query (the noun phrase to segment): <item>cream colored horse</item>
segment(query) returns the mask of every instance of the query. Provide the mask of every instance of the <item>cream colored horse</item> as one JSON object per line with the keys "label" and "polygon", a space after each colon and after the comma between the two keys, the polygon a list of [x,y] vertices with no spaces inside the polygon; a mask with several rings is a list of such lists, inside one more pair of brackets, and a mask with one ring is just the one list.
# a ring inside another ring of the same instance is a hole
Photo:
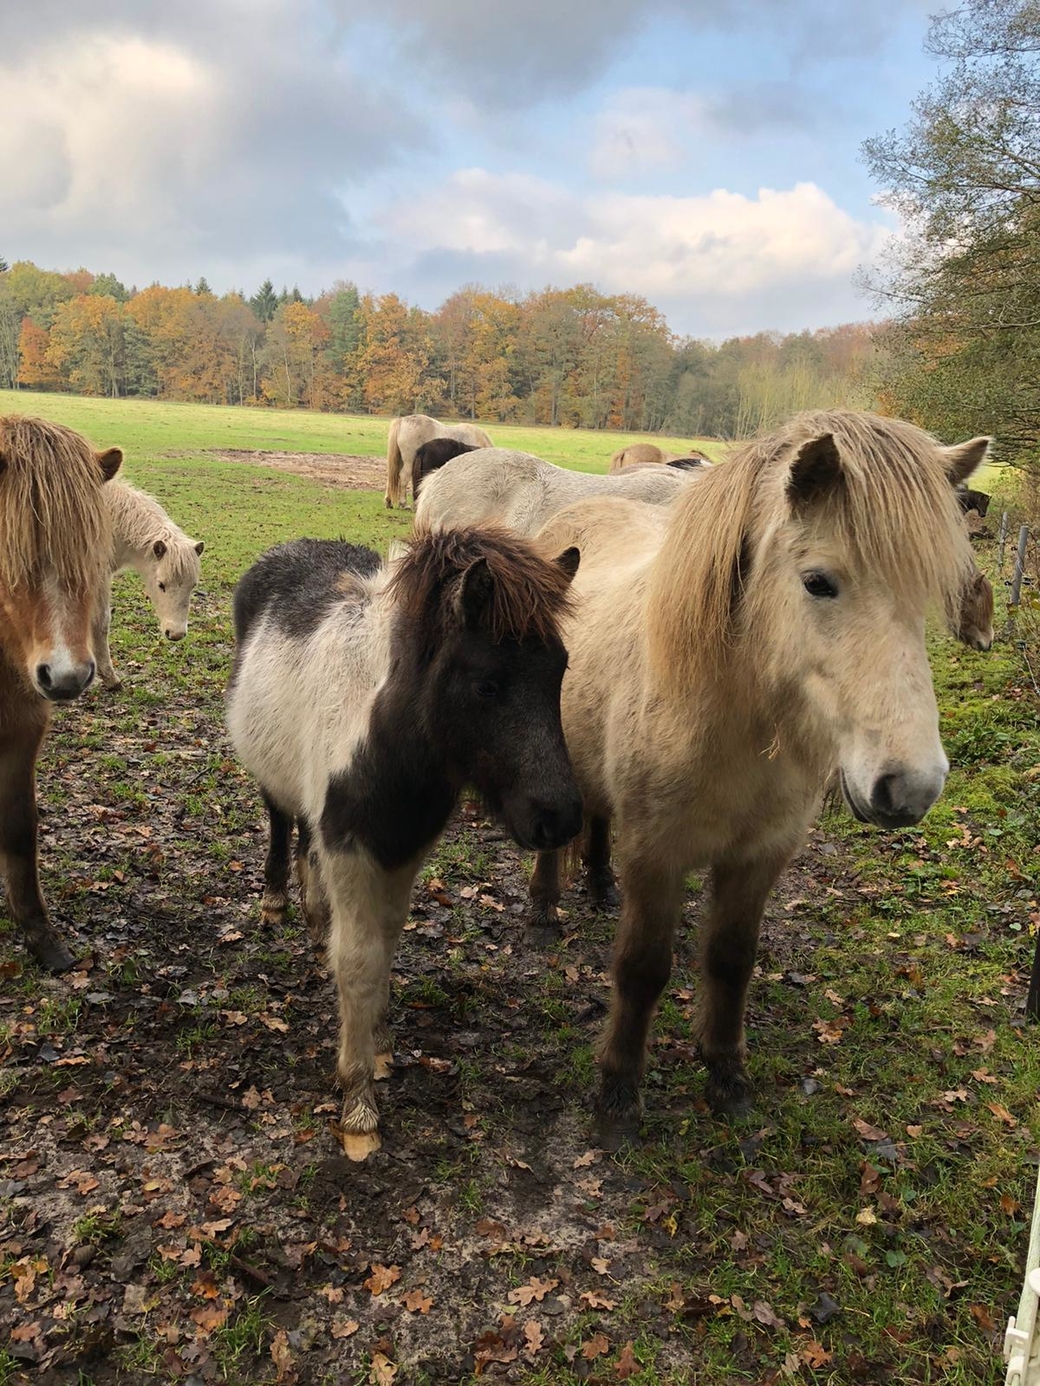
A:
{"label": "cream colored horse", "polygon": [[93,641],[99,677],[106,688],[113,691],[121,688],[121,681],[113,666],[109,641],[111,614],[111,579],[120,571],[131,568],[141,577],[161,630],[168,640],[179,641],[187,634],[190,601],[200,576],[200,558],[206,544],[195,540],[182,531],[153,497],[123,482],[107,487],[104,494],[112,519],[113,550],[108,578],[95,610]]}
{"label": "cream colored horse", "polygon": [[[888,828],[914,825],[938,798],[947,772],[924,641],[926,609],[937,601],[953,625],[975,566],[950,482],[964,481],[984,459],[988,439],[945,449],[912,424],[838,410],[799,416],[780,431],[743,446],[726,465],[707,472],[658,520],[639,506],[602,498],[573,506],[551,519],[536,540],[544,554],[577,545],[583,557],[574,586],[578,608],[564,628],[570,663],[563,690],[563,728],[586,807],[586,859],[591,897],[603,903],[610,890],[610,826],[612,822],[623,907],[614,956],[614,1002],[600,1057],[599,1117],[602,1140],[613,1146],[636,1136],[647,1038],[654,1007],[668,980],[687,872],[710,867],[713,898],[702,928],[702,997],[698,1033],[713,1107],[738,1112],[748,1104],[743,1015],[765,900],[784,866],[803,843],[835,765],[845,800],[857,819]],[[558,853],[544,853],[532,878],[533,933],[554,929],[560,888]]]}
{"label": "cream colored horse", "polygon": [[551,516],[579,500],[605,495],[663,505],[673,500],[695,479],[708,474],[706,470],[689,471],[665,466],[632,469],[618,476],[587,473],[559,467],[527,453],[495,447],[462,454],[424,478],[416,512],[416,529],[435,530],[499,523],[520,535],[533,536]]}
{"label": "cream colored horse", "polygon": [[670,463],[685,458],[701,461],[710,465],[710,461],[700,450],[693,448],[684,453],[666,452],[656,445],[645,443],[629,444],[616,452],[611,459],[609,474],[615,475],[628,467]]}
{"label": "cream colored horse", "polygon": [[387,457],[387,483],[385,495],[385,508],[403,505],[412,469],[412,463],[415,452],[421,445],[437,437],[449,437],[481,449],[493,447],[492,440],[482,428],[472,423],[445,424],[430,416],[422,414],[412,414],[393,419],[389,427]]}

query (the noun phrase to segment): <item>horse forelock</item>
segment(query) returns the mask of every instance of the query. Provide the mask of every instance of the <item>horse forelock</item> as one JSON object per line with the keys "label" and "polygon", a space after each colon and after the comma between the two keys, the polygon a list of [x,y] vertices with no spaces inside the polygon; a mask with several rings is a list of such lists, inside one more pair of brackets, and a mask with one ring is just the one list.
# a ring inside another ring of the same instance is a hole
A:
{"label": "horse forelock", "polygon": [[[939,443],[922,430],[908,423],[850,411],[821,411],[798,415],[781,429],[740,446],[723,466],[711,469],[673,503],[673,514],[656,567],[649,636],[662,668],[717,661],[744,634],[782,618],[782,598],[774,580],[778,550],[797,530],[825,537],[859,576],[875,579],[894,591],[902,608],[915,611],[936,603],[954,620],[974,562]],[[792,463],[803,444],[828,434],[835,440],[842,476],[821,498],[801,524],[788,489]],[[681,602],[666,600],[671,589],[686,594]]]}
{"label": "horse forelock", "polygon": [[103,497],[103,481],[96,452],[84,438],[67,428],[41,419],[10,415],[0,417],[0,581],[13,590],[33,580],[45,568],[55,573],[60,582],[72,590],[95,588],[106,571],[111,547],[111,519]]}
{"label": "horse forelock", "polygon": [[492,641],[534,639],[546,643],[560,639],[560,623],[569,608],[569,575],[558,565],[539,556],[530,544],[504,530],[487,527],[479,530],[449,530],[415,536],[393,572],[386,588],[400,611],[412,621],[423,625],[428,640],[436,640],[458,623],[454,599],[465,573],[479,562],[486,566],[491,592],[481,622]]}

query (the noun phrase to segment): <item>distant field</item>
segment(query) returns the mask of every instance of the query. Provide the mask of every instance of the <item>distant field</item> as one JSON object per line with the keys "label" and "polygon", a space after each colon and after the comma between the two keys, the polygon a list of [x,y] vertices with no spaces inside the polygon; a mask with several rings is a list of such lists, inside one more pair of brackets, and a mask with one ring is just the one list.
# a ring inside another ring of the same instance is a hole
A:
{"label": "distant field", "polygon": [[[388,418],[320,413],[303,410],[276,410],[177,403],[149,400],[114,400],[24,391],[0,391],[0,412],[37,413],[85,433],[99,444],[118,443],[127,450],[129,462],[137,455],[153,457],[176,450],[247,449],[385,456]],[[606,471],[613,453],[628,442],[651,441],[670,451],[683,452],[693,444],[713,458],[723,450],[720,442],[628,433],[599,432],[541,427],[523,428],[486,424],[495,443],[532,452],[556,464],[588,471]]]}

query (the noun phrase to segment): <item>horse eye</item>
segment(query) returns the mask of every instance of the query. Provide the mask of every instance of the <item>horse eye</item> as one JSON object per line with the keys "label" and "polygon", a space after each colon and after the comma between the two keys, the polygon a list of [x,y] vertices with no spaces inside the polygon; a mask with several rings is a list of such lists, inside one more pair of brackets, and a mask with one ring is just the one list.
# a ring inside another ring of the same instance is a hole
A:
{"label": "horse eye", "polygon": [[803,575],[803,587],[808,594],[815,598],[836,598],[838,594],[837,586],[827,575],[821,572],[811,572]]}
{"label": "horse eye", "polygon": [[496,683],[489,681],[484,681],[476,685],[476,690],[478,697],[489,700],[494,698],[498,695],[499,687]]}
{"label": "horse eye", "polygon": [[158,585],[158,589],[162,592],[166,592],[166,587],[165,583],[159,582]]}

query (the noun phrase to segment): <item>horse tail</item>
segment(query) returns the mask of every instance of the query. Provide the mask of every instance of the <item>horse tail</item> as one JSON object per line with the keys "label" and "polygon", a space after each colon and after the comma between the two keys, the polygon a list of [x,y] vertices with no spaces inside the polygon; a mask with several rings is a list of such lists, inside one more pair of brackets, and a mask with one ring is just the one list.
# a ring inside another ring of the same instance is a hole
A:
{"label": "horse tail", "polygon": [[385,496],[385,507],[391,509],[400,504],[400,484],[403,459],[398,440],[401,418],[396,418],[391,421],[388,437],[387,460],[387,482]]}

